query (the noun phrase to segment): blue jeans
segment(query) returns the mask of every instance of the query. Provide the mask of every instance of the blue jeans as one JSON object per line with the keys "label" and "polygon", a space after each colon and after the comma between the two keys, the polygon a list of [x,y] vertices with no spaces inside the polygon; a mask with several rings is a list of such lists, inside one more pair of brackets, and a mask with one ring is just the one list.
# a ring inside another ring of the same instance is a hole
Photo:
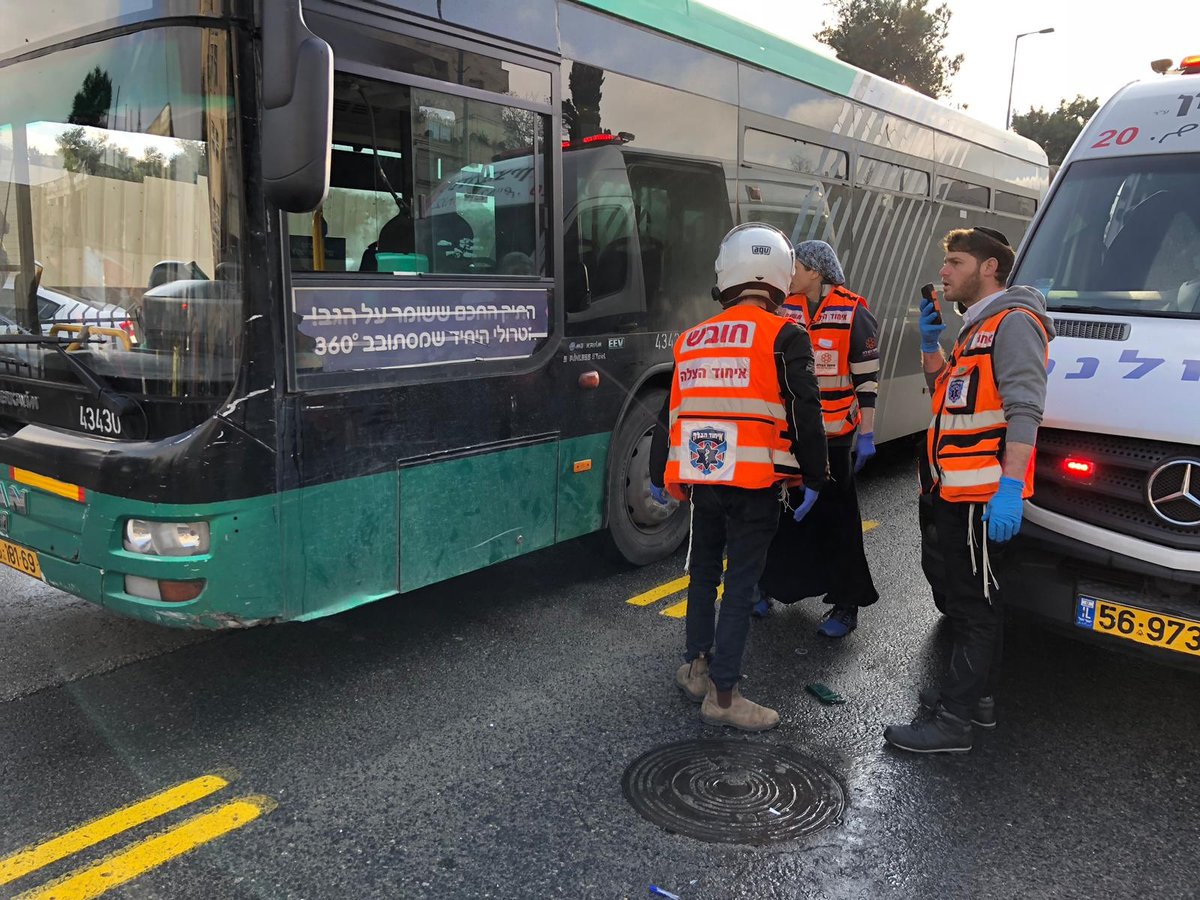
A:
{"label": "blue jeans", "polygon": [[[757,598],[757,587],[779,519],[779,491],[774,487],[755,490],[713,485],[694,485],[691,492],[692,514],[691,553],[686,625],[687,645],[685,660],[690,661],[702,654],[708,655],[711,679],[719,691],[731,690],[739,680],[752,607]],[[716,617],[716,593],[722,577],[723,556],[729,559],[724,577],[725,587],[719,618]]]}

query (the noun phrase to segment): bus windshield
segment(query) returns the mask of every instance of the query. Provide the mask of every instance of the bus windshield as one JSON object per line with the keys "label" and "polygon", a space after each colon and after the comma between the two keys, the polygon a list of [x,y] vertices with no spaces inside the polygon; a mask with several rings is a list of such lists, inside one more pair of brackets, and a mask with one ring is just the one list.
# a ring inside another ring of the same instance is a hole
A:
{"label": "bus windshield", "polygon": [[1189,155],[1137,156],[1081,161],[1070,166],[1054,194],[1013,277],[1013,282],[1035,286],[1046,295],[1049,310],[1109,311],[1124,314],[1200,318],[1200,155]]}
{"label": "bus windshield", "polygon": [[[61,51],[0,68],[0,333],[71,338],[70,354],[119,390],[144,396],[224,398],[230,390],[238,361],[244,315],[240,275],[241,183],[229,33],[221,28],[173,27],[145,31]],[[6,343],[0,353],[0,377],[78,385],[78,366],[66,365],[59,350],[42,344]]]}

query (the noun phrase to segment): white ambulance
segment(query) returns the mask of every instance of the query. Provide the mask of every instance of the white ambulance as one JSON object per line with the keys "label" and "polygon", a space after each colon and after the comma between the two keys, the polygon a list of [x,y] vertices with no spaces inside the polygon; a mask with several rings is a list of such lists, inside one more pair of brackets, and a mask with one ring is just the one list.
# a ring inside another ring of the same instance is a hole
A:
{"label": "white ambulance", "polygon": [[1200,664],[1200,58],[1186,58],[1177,72],[1124,87],[1097,112],[1071,149],[1020,249],[1011,283],[1036,286],[1045,296],[1059,336],[1051,343],[1047,406],[1038,439],[1035,495],[1026,503],[1024,523],[1012,557],[1018,564],[1003,586],[1007,602],[1045,617],[1077,635],[1155,654],[1165,661]]}

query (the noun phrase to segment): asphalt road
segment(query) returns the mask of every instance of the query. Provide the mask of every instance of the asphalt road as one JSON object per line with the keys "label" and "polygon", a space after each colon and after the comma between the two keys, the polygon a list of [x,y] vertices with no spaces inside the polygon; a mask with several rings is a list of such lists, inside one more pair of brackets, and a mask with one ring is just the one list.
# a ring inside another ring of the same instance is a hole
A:
{"label": "asphalt road", "polygon": [[[711,844],[665,832],[634,813],[621,792],[622,772],[643,752],[674,741],[733,736],[704,725],[671,681],[682,650],[683,620],[662,614],[679,596],[637,607],[625,600],[681,576],[682,556],[637,571],[605,561],[590,538],[323,621],[216,634],[167,631],[114,617],[7,570],[0,574],[0,896],[12,896],[77,875],[46,896],[66,896],[92,865],[108,859],[109,898],[646,897],[651,883],[685,898],[1065,897],[1196,896],[1197,793],[1200,789],[1200,676],[1084,645],[1018,621],[1009,627],[1004,688],[998,698],[999,727],[962,758],[918,757],[891,751],[880,740],[883,724],[912,718],[917,687],[937,681],[949,648],[918,566],[913,472],[902,448],[877,461],[863,485],[864,518],[881,523],[865,537],[881,600],[842,643],[817,638],[818,603],[783,608],[753,628],[744,691],[780,710],[784,723],[772,733],[737,739],[791,748],[828,767],[844,788],[847,809],[839,823],[808,838],[758,847]],[[205,775],[208,794],[81,849],[47,841],[93,820],[92,839],[111,831],[113,812]],[[165,841],[154,837],[206,813],[227,818],[226,831],[134,877]],[[842,706],[821,706],[802,687],[821,680],[848,699]],[[34,857],[10,855],[27,846],[56,859],[13,878]]]}

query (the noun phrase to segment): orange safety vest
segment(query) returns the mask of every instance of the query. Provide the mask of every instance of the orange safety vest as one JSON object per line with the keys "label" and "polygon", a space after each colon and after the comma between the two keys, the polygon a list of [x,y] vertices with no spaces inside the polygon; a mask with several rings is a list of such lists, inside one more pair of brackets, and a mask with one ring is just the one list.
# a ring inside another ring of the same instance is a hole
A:
{"label": "orange safety vest", "polygon": [[[1045,331],[1037,316],[1020,309],[1009,307],[973,325],[957,340],[948,362],[935,381],[932,402],[933,417],[927,433],[927,451],[934,481],[943,499],[953,502],[986,502],[996,493],[1002,473],[1001,459],[1004,451],[1007,428],[1002,399],[997,386],[992,356],[995,337],[1003,318],[1014,312],[1029,315]],[[1025,474],[1023,496],[1028,498],[1033,492],[1034,460],[1033,456]]]}
{"label": "orange safety vest", "polygon": [[685,499],[683,484],[714,484],[751,489],[767,488],[781,481],[800,484],[798,463],[791,451],[791,436],[774,360],[774,344],[787,319],[753,305],[733,306],[681,334],[674,347],[675,369],[670,402],[670,448],[664,479],[666,489],[678,499]]}
{"label": "orange safety vest", "polygon": [[825,432],[828,439],[848,434],[857,428],[861,420],[861,413],[852,378],[849,360],[853,319],[859,304],[866,304],[865,299],[837,285],[818,305],[813,321],[809,323],[808,302],[804,295],[792,295],[780,309],[780,313],[806,326],[811,336]]}

